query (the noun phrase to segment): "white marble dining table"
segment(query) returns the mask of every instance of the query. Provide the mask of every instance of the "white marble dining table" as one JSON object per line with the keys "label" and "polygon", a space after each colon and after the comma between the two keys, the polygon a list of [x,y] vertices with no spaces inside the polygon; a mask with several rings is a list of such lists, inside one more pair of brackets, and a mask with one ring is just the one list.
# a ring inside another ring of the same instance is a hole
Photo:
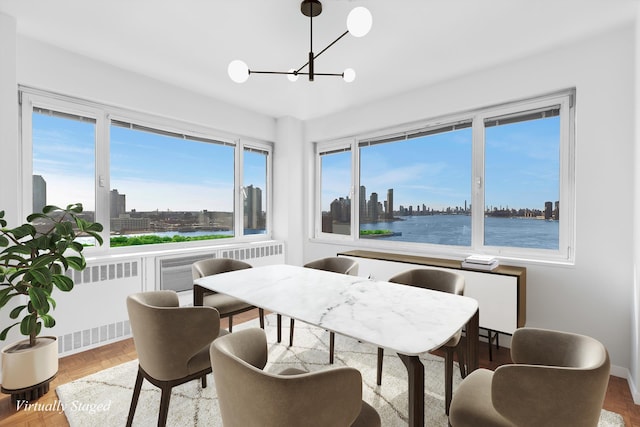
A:
{"label": "white marble dining table", "polygon": [[420,360],[419,355],[438,348],[466,324],[467,350],[467,368],[469,373],[478,367],[478,302],[471,298],[399,284],[290,265],[269,265],[213,275],[195,280],[193,285],[237,298],[255,306],[277,313],[396,352],[407,368],[409,388],[409,425],[422,427],[424,423],[424,367]]}

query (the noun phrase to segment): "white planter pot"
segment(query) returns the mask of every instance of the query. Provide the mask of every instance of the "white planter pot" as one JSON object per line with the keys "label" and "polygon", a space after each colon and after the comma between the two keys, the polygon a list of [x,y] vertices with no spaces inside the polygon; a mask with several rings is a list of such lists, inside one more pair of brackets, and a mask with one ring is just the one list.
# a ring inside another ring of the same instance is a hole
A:
{"label": "white planter pot", "polygon": [[37,398],[48,391],[48,383],[56,376],[58,369],[58,357],[57,338],[52,336],[43,336],[37,338],[35,347],[28,347],[29,341],[28,339],[13,343],[1,349],[2,365],[2,392],[14,395],[21,395],[33,389],[41,390],[31,394],[33,398]]}

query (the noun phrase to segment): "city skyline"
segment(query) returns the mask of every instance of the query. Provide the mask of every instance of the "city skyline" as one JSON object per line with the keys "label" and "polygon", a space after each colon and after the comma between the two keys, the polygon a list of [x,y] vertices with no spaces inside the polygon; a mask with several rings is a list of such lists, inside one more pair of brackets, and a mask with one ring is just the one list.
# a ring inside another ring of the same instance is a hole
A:
{"label": "city skyline", "polygon": [[[359,183],[372,192],[383,194],[390,188],[394,189],[394,205],[412,206],[425,204],[433,209],[442,210],[472,200],[472,193],[476,180],[472,176],[472,132],[470,127],[457,130],[402,140],[360,147]],[[488,127],[485,131],[485,150],[484,181],[481,188],[485,193],[485,206],[543,209],[545,201],[555,201],[560,199],[559,130],[559,117],[548,117],[543,119],[523,121],[505,125]],[[321,186],[321,202],[323,211],[327,211],[332,201],[351,194],[352,151],[345,151],[322,155]]]}
{"label": "city skyline", "polygon": [[[406,206],[400,205],[396,207],[394,203],[394,189],[386,189],[386,199],[380,199],[377,192],[371,192],[367,198],[366,186],[360,186],[359,192],[359,203],[357,213],[361,221],[383,221],[387,219],[393,219],[395,215],[402,216],[411,215],[440,214],[470,214],[473,206],[466,200],[460,205],[448,206],[442,209],[435,209],[423,203],[417,203]],[[520,216],[539,217],[543,216],[548,219],[559,219],[559,201],[546,200],[538,207],[532,207],[484,206],[485,215],[504,216]],[[323,210],[324,215],[330,213],[333,218],[341,222],[348,222],[351,214],[351,197],[345,196],[333,200],[328,210]]]}
{"label": "city skyline", "polygon": [[[128,195],[128,204],[138,211],[200,211],[204,209],[233,212],[234,206],[234,146],[196,140],[182,139],[157,133],[140,131],[113,125],[110,129],[110,188],[116,188]],[[74,202],[82,203],[86,210],[95,210],[96,150],[95,143],[96,139],[95,120],[77,120],[52,114],[34,112],[32,116],[33,136],[33,175],[40,175],[47,180],[48,202],[52,204],[67,205],[71,196]],[[266,188],[266,157],[264,153],[245,150],[243,154],[243,183],[247,186]],[[176,162],[189,167],[176,167]]]}

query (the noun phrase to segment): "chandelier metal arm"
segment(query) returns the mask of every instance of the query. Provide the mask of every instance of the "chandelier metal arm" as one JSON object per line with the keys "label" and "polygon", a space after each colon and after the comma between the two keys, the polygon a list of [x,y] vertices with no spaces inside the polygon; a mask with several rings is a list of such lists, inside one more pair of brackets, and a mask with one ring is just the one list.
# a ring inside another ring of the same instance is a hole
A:
{"label": "chandelier metal arm", "polygon": [[[313,56],[314,61],[316,59],[323,53],[336,43],[346,35],[350,32],[347,29],[343,34],[338,37],[321,51],[317,54]],[[303,65],[295,71],[299,74],[301,74],[300,71],[306,67],[310,63],[309,61]],[[339,75],[343,75],[341,74],[336,74]]]}
{"label": "chandelier metal arm", "polygon": [[[270,71],[252,70],[248,70],[249,74],[269,74],[292,75],[308,75],[311,73],[304,72],[292,71],[288,72],[282,71]],[[345,73],[314,73],[314,75],[319,76],[336,76],[343,77]]]}
{"label": "chandelier metal arm", "polygon": [[[274,71],[250,70],[246,64],[240,60],[235,60],[230,63],[228,68],[228,72],[232,80],[238,83],[242,83],[247,80],[249,74],[279,74],[293,76],[304,75],[308,76],[309,81],[313,81],[315,76],[340,76],[347,82],[352,82],[355,77],[355,72],[349,68],[341,73],[316,73],[314,63],[317,58],[349,33],[351,33],[356,37],[362,37],[370,30],[372,21],[370,12],[365,7],[357,7],[352,10],[347,18],[347,30],[345,31],[316,55],[313,51],[313,18],[322,12],[322,5],[320,0],[303,0],[300,7],[303,15],[309,17],[309,46],[308,61],[296,70],[282,71]],[[308,72],[301,72],[308,66]],[[296,78],[288,78],[293,82]]]}

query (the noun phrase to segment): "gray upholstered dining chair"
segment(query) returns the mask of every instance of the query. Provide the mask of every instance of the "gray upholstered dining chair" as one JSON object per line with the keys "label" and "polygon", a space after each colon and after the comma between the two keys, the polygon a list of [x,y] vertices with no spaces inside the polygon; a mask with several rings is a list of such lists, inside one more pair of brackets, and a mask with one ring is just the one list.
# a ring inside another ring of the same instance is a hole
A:
{"label": "gray upholstered dining chair", "polygon": [[379,427],[382,421],[376,410],[362,400],[362,377],[358,370],[348,367],[336,367],[310,372],[289,368],[278,374],[267,373],[263,370],[267,362],[268,352],[265,332],[257,327],[232,333],[214,341],[209,350],[222,421],[225,427],[279,427],[294,426],[317,427],[345,427],[349,426],[368,427]]}
{"label": "gray upholstered dining chair", "polygon": [[[220,314],[220,318],[228,318],[228,330],[232,333],[233,323],[233,316],[256,308],[256,307],[238,299],[206,289],[198,285],[194,284],[193,293],[194,306],[202,305],[216,308]],[[192,264],[192,276],[194,280],[200,278],[226,272],[251,268],[253,267],[245,262],[237,260],[225,258],[199,260]],[[259,307],[259,314],[260,326],[264,329],[264,310]]]}
{"label": "gray upholstered dining chair", "polygon": [[[303,267],[356,276],[358,273],[358,262],[349,258],[336,256],[319,259],[305,264]],[[330,363],[333,363],[334,359],[334,352],[335,334],[330,331],[330,352],[329,350]],[[293,342],[295,319],[291,318],[290,321],[290,330],[289,345],[292,346]],[[281,315],[277,314],[277,325],[278,329],[277,334],[277,339],[280,343],[281,331]]]}
{"label": "gray upholstered dining chair", "polygon": [[211,372],[209,349],[211,342],[220,335],[218,311],[209,307],[180,307],[178,297],[175,291],[164,290],[138,293],[128,296],[126,302],[133,339],[138,358],[138,370],[126,426],[131,426],[144,378],[161,389],[161,399],[157,425],[162,426],[166,424],[171,393],[173,387],[198,378],[202,379],[202,388],[206,387],[206,374]]}
{"label": "gray upholstered dining chair", "polygon": [[[459,295],[464,295],[465,283],[464,276],[454,272],[435,268],[417,268],[400,273],[390,278],[389,282],[402,284]],[[461,342],[462,331],[460,330],[444,344],[439,348],[445,352],[445,413],[449,415],[449,409],[452,397],[454,352],[457,354],[461,375],[464,379],[466,371],[464,360],[464,354]],[[384,350],[378,347],[377,385],[381,385]]]}
{"label": "gray upholstered dining chair", "polygon": [[454,427],[489,426],[504,426],[535,427],[541,426],[584,427],[597,427],[607,387],[610,371],[610,362],[607,350],[599,341],[587,336],[543,329],[521,328],[514,332],[511,344],[511,357],[514,363],[500,366],[494,372],[486,369],[479,369],[469,374],[458,387],[452,401],[449,420],[450,425]]}

